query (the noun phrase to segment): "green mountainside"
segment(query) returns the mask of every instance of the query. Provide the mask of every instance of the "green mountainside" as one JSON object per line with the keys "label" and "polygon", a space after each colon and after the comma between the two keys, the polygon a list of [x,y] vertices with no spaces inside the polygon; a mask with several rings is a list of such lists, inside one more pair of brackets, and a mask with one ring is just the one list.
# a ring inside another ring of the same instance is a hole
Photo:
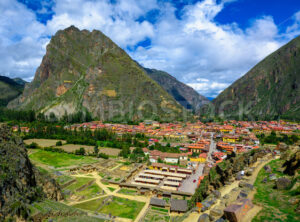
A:
{"label": "green mountainside", "polygon": [[160,85],[178,102],[184,107],[188,109],[197,110],[204,104],[206,104],[208,101],[205,97],[201,95],[192,88],[189,86],[179,81],[174,77],[167,73],[163,71],[152,69],[145,68],[146,73],[154,80]]}
{"label": "green mountainside", "polygon": [[24,81],[21,85],[21,79],[18,78],[17,80],[13,79],[8,78],[10,77],[0,76],[0,106],[5,106],[9,103],[8,102],[14,99],[19,96],[22,92],[24,88],[25,83],[26,83],[23,79],[22,81]]}
{"label": "green mountainside", "polygon": [[241,110],[240,107],[244,107],[244,116],[256,119],[276,119],[279,117],[289,119],[300,119],[300,37],[296,38],[267,57],[253,68],[245,75],[239,79],[221,93],[213,102],[218,113],[220,114],[222,107],[226,116],[233,117],[238,115]]}
{"label": "green mountainside", "polygon": [[94,30],[90,32],[86,30],[79,31],[76,27],[72,26],[66,29],[58,31],[52,38],[47,47],[47,51],[40,66],[37,70],[34,79],[26,88],[21,96],[15,100],[9,103],[8,108],[15,109],[33,109],[44,114],[49,115],[53,112],[57,117],[61,117],[67,114],[73,114],[79,111],[90,113],[93,117],[102,120],[108,120],[123,119],[138,120],[147,118],[160,119],[164,119],[171,116],[175,119],[180,118],[183,107],[176,101],[158,84],[149,77],[140,66],[127,55],[125,51],[120,48],[111,40],[99,31]]}

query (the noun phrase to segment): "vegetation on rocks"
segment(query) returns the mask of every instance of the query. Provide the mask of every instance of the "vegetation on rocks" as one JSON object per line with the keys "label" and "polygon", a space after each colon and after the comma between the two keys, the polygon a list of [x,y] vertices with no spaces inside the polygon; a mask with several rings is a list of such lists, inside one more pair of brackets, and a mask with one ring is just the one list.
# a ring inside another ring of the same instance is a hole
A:
{"label": "vegetation on rocks", "polygon": [[59,200],[63,198],[60,188],[53,178],[38,171],[31,163],[27,155],[27,151],[23,142],[20,138],[12,134],[6,125],[0,125],[0,218],[11,218],[16,217],[23,218],[27,218],[30,213],[28,206],[35,201],[39,201],[45,198],[49,198],[55,200]]}

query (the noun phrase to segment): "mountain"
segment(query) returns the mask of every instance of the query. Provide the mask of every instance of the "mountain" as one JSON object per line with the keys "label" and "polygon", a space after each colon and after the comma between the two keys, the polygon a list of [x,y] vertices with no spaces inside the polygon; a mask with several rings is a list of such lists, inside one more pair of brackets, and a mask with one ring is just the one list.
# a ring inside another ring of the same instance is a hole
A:
{"label": "mountain", "polygon": [[299,36],[267,57],[253,68],[245,75],[236,81],[219,95],[213,102],[217,110],[220,112],[222,105],[226,104],[224,108],[224,113],[232,117],[238,115],[240,106],[246,107],[246,111],[245,115],[256,119],[276,119],[279,117],[289,119],[300,119],[300,38]]}
{"label": "mountain", "polygon": [[30,84],[26,84],[25,90],[21,96],[15,100],[9,103],[8,108],[15,109],[33,109],[48,116],[53,112],[57,117],[61,117],[67,114],[73,114],[79,111],[89,113],[95,118],[102,120],[122,120],[126,119],[135,120],[140,120],[148,118],[159,119],[165,119],[171,116],[176,119],[180,117],[182,112],[182,107],[158,84],[153,80],[123,50],[101,32],[96,30],[90,31],[84,30],[80,31],[77,27],[72,26],[66,29],[58,31],[52,38],[47,47],[46,54],[43,58],[42,62],[36,72],[33,80]]}
{"label": "mountain", "polygon": [[[8,220],[16,216],[26,218],[28,215],[28,210],[32,202],[41,200],[47,198],[57,201],[62,200],[63,196],[60,188],[54,179],[52,179],[49,175],[45,175],[40,172],[33,166],[28,157],[26,149],[22,139],[12,134],[11,129],[6,125],[0,124],[0,199],[0,221],[8,219],[4,221],[16,221],[14,220]],[[16,220],[20,222],[25,220]]]}
{"label": "mountain", "polygon": [[177,79],[166,72],[154,69],[152,69],[144,68],[147,74],[160,85],[178,102],[184,107],[188,109],[197,110],[204,104],[206,104],[208,101],[205,97],[201,95],[192,88],[177,80]]}
{"label": "mountain", "polygon": [[28,83],[24,80],[20,78],[14,78],[13,80],[20,85],[25,86],[25,84]]}
{"label": "mountain", "polygon": [[22,83],[21,85],[21,79],[17,78],[19,79],[16,81],[13,79],[8,78],[10,77],[0,76],[0,106],[5,106],[9,103],[8,102],[14,99],[19,96],[22,92],[24,88],[25,83]]}

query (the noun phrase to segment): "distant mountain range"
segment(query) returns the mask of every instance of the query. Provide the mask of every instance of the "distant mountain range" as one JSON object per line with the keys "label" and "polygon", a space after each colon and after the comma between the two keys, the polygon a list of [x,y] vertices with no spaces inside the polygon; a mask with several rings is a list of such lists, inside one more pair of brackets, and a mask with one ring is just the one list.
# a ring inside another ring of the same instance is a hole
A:
{"label": "distant mountain range", "polygon": [[14,99],[20,95],[22,93],[26,82],[23,80],[19,78],[13,79],[10,78],[5,76],[0,76],[0,106],[5,106],[9,103],[8,102]]}
{"label": "distant mountain range", "polygon": [[166,72],[154,69],[152,69],[144,68],[147,74],[160,85],[177,101],[184,107],[188,109],[197,110],[199,110],[202,105],[208,103],[209,100],[197,92],[191,87],[177,80],[177,79]]}
{"label": "distant mountain range", "polygon": [[139,65],[128,56],[125,51],[120,48],[112,41],[101,32],[95,30],[91,32],[84,30],[80,31],[77,27],[72,26],[66,29],[58,31],[52,38],[47,47],[47,51],[37,71],[33,80],[25,89],[22,95],[9,103],[8,108],[15,109],[34,109],[47,115],[54,113],[57,117],[61,117],[67,114],[73,114],[79,111],[90,113],[93,117],[103,120],[113,120],[121,118],[131,120],[138,120],[147,118],[162,119],[172,117],[177,120],[181,118],[183,110],[183,105],[187,108],[194,109],[198,108],[206,99],[191,88],[176,80],[175,78],[164,72],[155,70],[145,69]]}
{"label": "distant mountain range", "polygon": [[240,107],[244,107],[244,116],[248,116],[255,119],[276,119],[280,117],[293,120],[294,119],[300,120],[300,37],[298,37],[293,40],[270,55],[260,62],[245,75],[236,81],[219,95],[213,102],[216,108],[217,113],[219,113],[223,110],[227,117],[234,117],[238,116],[241,109]]}

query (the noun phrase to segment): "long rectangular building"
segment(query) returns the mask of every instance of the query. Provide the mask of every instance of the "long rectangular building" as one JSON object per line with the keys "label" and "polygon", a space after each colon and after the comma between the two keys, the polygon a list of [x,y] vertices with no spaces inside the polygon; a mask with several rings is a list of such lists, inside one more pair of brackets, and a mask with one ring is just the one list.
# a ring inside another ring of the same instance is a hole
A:
{"label": "long rectangular building", "polygon": [[185,174],[178,173],[168,172],[156,170],[145,170],[144,173],[147,174],[160,175],[170,177],[176,177],[185,179],[188,176]]}

